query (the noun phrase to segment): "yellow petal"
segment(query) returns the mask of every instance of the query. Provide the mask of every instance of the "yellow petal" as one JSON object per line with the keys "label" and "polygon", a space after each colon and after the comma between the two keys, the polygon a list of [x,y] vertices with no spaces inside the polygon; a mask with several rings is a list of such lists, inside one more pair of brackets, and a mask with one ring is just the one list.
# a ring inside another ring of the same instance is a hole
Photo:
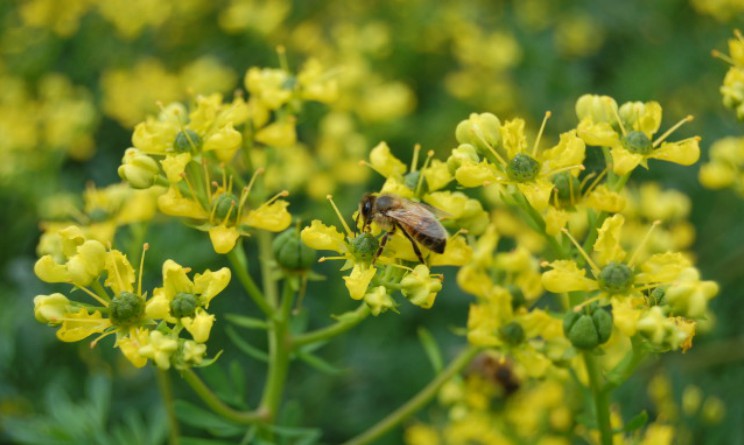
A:
{"label": "yellow petal", "polygon": [[170,314],[170,301],[166,296],[162,288],[158,288],[153,291],[153,296],[147,300],[145,308],[145,315],[149,318],[155,320],[164,320],[175,321]]}
{"label": "yellow petal", "polygon": [[560,135],[559,143],[554,147],[542,152],[542,171],[549,172],[566,167],[580,165],[584,162],[586,146],[584,140],[578,137],[575,129]]}
{"label": "yellow petal", "polygon": [[598,236],[593,248],[597,258],[597,261],[600,267],[608,264],[611,262],[620,262],[625,258],[626,254],[620,244],[620,236],[625,220],[622,215],[617,214],[605,219],[602,225],[598,230]]}
{"label": "yellow petal", "polygon": [[257,132],[255,136],[255,140],[265,145],[278,148],[294,146],[297,140],[296,131],[296,123],[294,118],[285,118],[284,120],[270,124]]}
{"label": "yellow petal", "polygon": [[96,311],[91,314],[83,307],[77,313],[68,313],[60,328],[56,334],[58,339],[65,342],[72,342],[79,341],[95,333],[101,333],[107,328],[111,326],[110,320],[102,317],[100,311]]}
{"label": "yellow petal", "polygon": [[183,174],[187,165],[191,160],[191,153],[181,153],[179,154],[169,154],[162,160],[160,162],[169,182],[173,184],[177,183],[183,180]]}
{"label": "yellow petal", "polygon": [[199,310],[194,317],[187,317],[180,319],[186,329],[192,336],[193,339],[198,343],[205,343],[208,339],[216,317],[202,310]]}
{"label": "yellow petal", "polygon": [[446,162],[441,161],[437,159],[433,159],[427,168],[422,170],[429,192],[438,190],[446,186],[453,179]]}
{"label": "yellow petal", "polygon": [[259,229],[275,232],[284,231],[290,224],[292,219],[291,215],[287,210],[289,202],[282,200],[276,200],[269,204],[264,204],[254,210],[249,211],[247,215],[243,218],[242,222],[252,227]]}
{"label": "yellow petal", "polygon": [[551,182],[543,178],[539,178],[530,182],[521,182],[516,185],[525,196],[532,207],[539,212],[541,212],[547,208],[549,203],[550,197],[553,190],[554,186]]}
{"label": "yellow petal", "polygon": [[175,295],[180,292],[192,293],[194,288],[192,281],[188,278],[187,273],[189,269],[183,267],[171,259],[167,259],[163,264],[162,268],[163,286],[164,294],[168,300],[172,300]]}
{"label": "yellow petal", "polygon": [[665,142],[658,148],[649,155],[649,158],[653,158],[667,161],[687,166],[694,164],[700,159],[700,153],[699,142],[697,138],[691,138],[684,141],[669,143]]}
{"label": "yellow petal", "polygon": [[34,269],[35,275],[41,280],[48,283],[62,283],[70,281],[70,276],[65,265],[56,263],[51,255],[44,255],[35,262]]}
{"label": "yellow petal", "polygon": [[375,267],[369,267],[359,264],[355,264],[349,276],[343,277],[346,286],[349,291],[351,297],[355,300],[361,300],[364,296],[371,281],[377,271]]}
{"label": "yellow petal", "polygon": [[643,132],[650,138],[657,132],[661,124],[662,116],[662,108],[658,102],[652,101],[645,103],[637,101],[625,103],[619,108],[618,112],[623,122],[633,130]]}
{"label": "yellow petal", "polygon": [[583,269],[579,269],[575,262],[568,260],[559,260],[550,263],[551,269],[543,273],[541,281],[544,288],[550,292],[559,293],[563,293],[575,291],[582,291],[598,289],[597,282],[586,277],[586,271]]}
{"label": "yellow petal", "polygon": [[[216,132],[211,134],[204,142],[203,149],[205,151],[214,151],[216,154],[218,159],[224,162],[228,162],[232,160],[233,156],[240,147],[242,143],[242,137],[241,133],[234,129],[232,121],[230,122]],[[255,138],[258,140],[258,133]]]}
{"label": "yellow petal", "polygon": [[197,201],[183,197],[176,187],[171,186],[166,193],[159,196],[157,200],[160,211],[167,215],[185,217],[194,219],[205,220],[209,218],[209,215]]}
{"label": "yellow petal", "polygon": [[455,236],[449,238],[446,243],[444,252],[441,254],[432,253],[429,262],[430,265],[435,266],[443,265],[458,266],[462,266],[470,262],[472,255],[472,249],[467,243],[466,239],[461,236]]}
{"label": "yellow petal", "polygon": [[630,152],[618,143],[611,148],[611,152],[613,163],[613,172],[618,175],[626,175],[636,168],[645,158],[640,154]]}
{"label": "yellow petal", "polygon": [[606,122],[595,122],[590,119],[582,119],[577,127],[577,135],[584,140],[586,144],[593,146],[607,147],[615,145],[618,141],[618,135],[610,124]]}
{"label": "yellow petal", "polygon": [[464,163],[455,171],[455,178],[459,184],[465,187],[479,187],[487,184],[496,182],[498,178],[496,174],[495,169],[492,164],[484,160],[479,163]]}
{"label": "yellow petal", "polygon": [[234,248],[240,236],[239,231],[233,226],[228,226],[224,223],[217,226],[211,227],[208,232],[209,234],[210,240],[216,253],[221,254],[227,254]]}
{"label": "yellow petal", "polygon": [[617,213],[622,212],[626,205],[626,198],[622,195],[616,192],[611,191],[606,185],[603,184],[596,187],[587,197],[585,202],[587,206],[593,209],[610,213]]}
{"label": "yellow petal", "polygon": [[118,295],[122,292],[133,292],[133,284],[135,280],[135,273],[133,268],[123,253],[117,250],[112,250],[106,254],[105,266],[107,273],[107,277],[104,284],[113,290],[115,295]]}
{"label": "yellow petal", "polygon": [[327,226],[318,220],[313,220],[310,226],[304,228],[301,232],[301,239],[304,244],[316,250],[331,250],[341,253],[346,251],[343,235],[333,226]]}
{"label": "yellow petal", "polygon": [[737,173],[735,169],[731,166],[726,164],[714,162],[711,162],[702,166],[699,173],[699,179],[702,185],[711,189],[720,189],[732,186],[735,182]]}
{"label": "yellow petal", "polygon": [[405,173],[407,169],[406,165],[392,154],[388,145],[384,142],[381,142],[370,151],[370,163],[374,169],[386,178],[393,177],[401,177]]}
{"label": "yellow petal", "polygon": [[149,330],[141,328],[137,328],[131,330],[128,336],[118,338],[115,345],[120,349],[122,353],[135,367],[140,368],[144,367],[147,362],[147,358],[143,356],[139,353],[140,348],[146,344],[149,340]]}
{"label": "yellow petal", "polygon": [[203,306],[208,308],[209,303],[214,297],[225,289],[229,283],[231,278],[231,269],[224,267],[216,271],[207,270],[202,274],[196,274],[194,278],[194,291],[198,294],[200,294]]}

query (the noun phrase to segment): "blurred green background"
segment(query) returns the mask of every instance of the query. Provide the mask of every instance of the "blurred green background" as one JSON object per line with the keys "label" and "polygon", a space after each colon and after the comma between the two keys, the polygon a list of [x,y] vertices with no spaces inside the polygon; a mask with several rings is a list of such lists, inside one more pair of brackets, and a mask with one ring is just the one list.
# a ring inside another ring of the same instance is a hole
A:
{"label": "blurred green background", "polygon": [[[415,143],[444,156],[455,146],[454,127],[471,112],[490,111],[507,118],[523,115],[534,128],[548,109],[554,114],[547,131],[553,135],[576,124],[573,103],[583,93],[608,94],[620,103],[630,100],[657,100],[665,108],[663,129],[690,113],[697,118],[682,131],[702,136],[703,162],[710,144],[720,137],[742,135],[742,124],[722,105],[719,90],[727,65],[709,54],[714,47],[724,52],[744,8],[732,1],[474,1],[451,2],[386,0],[377,2],[232,0],[208,1],[10,0],[0,4],[0,305],[0,443],[163,443],[166,425],[152,369],[133,370],[107,340],[93,350],[86,344],[63,344],[33,318],[33,296],[55,290],[32,274],[40,221],[53,215],[56,204],[79,195],[90,181],[100,187],[119,182],[115,169],[130,141],[132,126],[157,110],[156,101],[186,100],[190,93],[229,92],[241,87],[245,69],[254,66],[278,67],[277,45],[286,47],[290,68],[296,70],[308,57],[317,57],[328,68],[341,67],[342,103],[333,110],[353,121],[354,144],[368,150],[381,140],[407,153]],[[717,425],[680,415],[691,443],[744,443],[744,334],[740,296],[744,289],[744,200],[731,191],[705,191],[697,181],[697,167],[685,168],[665,163],[634,175],[636,181],[653,179],[687,194],[693,202],[691,220],[696,228],[695,256],[704,277],[721,283],[722,291],[710,305],[716,317],[714,328],[696,337],[691,352],[667,354],[618,391],[627,415],[645,407],[653,412],[645,384],[660,371],[670,376],[675,400],[680,401],[684,388],[693,383],[725,403],[726,415]],[[369,320],[324,348],[322,355],[342,371],[333,376],[299,364],[293,367],[287,393],[301,425],[320,427],[323,443],[336,443],[371,425],[425,384],[433,373],[416,335],[421,326],[431,331],[449,356],[465,341],[454,332],[465,323],[469,298],[460,292],[448,272],[444,290],[431,312],[403,305],[400,312]],[[155,283],[164,258],[173,258],[198,270],[223,264],[202,234],[170,222],[152,225],[146,239],[157,247],[148,254],[144,281]],[[225,394],[244,393],[250,402],[258,397],[264,367],[229,346],[217,365],[203,372]],[[329,316],[353,308],[340,279],[311,285],[305,303],[311,325],[322,326]],[[328,204],[299,190],[290,197],[292,213],[305,219],[329,216]],[[309,148],[318,142],[324,106],[314,105],[304,110],[299,136]],[[380,184],[358,184],[335,192],[340,207],[350,214],[361,194]],[[217,314],[252,306],[236,286],[215,301]],[[228,345],[228,323],[218,323],[209,344]],[[175,378],[177,395],[198,405],[186,387]],[[317,271],[335,278],[337,265],[324,263]],[[220,374],[244,376],[231,386]],[[399,431],[379,443],[401,443]],[[262,345],[260,335],[251,344]]]}

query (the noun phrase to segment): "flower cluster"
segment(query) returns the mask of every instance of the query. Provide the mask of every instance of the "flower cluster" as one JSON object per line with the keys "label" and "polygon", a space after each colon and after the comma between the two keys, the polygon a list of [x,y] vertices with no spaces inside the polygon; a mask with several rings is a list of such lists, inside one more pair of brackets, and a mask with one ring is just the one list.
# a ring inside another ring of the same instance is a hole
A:
{"label": "flower cluster", "polygon": [[[86,301],[60,293],[37,296],[34,300],[34,310],[37,321],[58,327],[57,338],[66,342],[77,342],[97,333],[92,345],[109,335],[116,335],[115,345],[133,365],[142,368],[150,359],[161,369],[206,365],[206,345],[215,317],[207,311],[211,300],[229,284],[231,273],[227,268],[195,275],[192,280],[188,275],[189,270],[168,259],[162,266],[162,287],[155,288],[150,296],[142,290],[142,267],[138,276],[126,256],[118,250],[108,249],[99,241],[86,238],[79,227],[68,226],[56,232],[56,244],[45,251],[33,269],[41,280],[51,283],[68,283],[84,293],[83,297],[91,297]],[[191,338],[184,338],[180,335],[185,330]]]}

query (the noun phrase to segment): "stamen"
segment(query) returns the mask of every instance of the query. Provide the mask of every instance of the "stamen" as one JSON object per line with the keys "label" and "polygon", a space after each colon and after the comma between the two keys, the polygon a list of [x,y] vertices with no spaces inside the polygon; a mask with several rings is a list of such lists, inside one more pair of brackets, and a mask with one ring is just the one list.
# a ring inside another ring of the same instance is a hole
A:
{"label": "stamen", "polygon": [[349,236],[353,236],[353,233],[344,218],[333,200],[332,194],[331,196],[330,194],[326,196],[326,198],[330,203],[337,215],[341,223],[348,235]]}
{"label": "stamen", "polygon": [[280,198],[289,196],[289,191],[285,190],[283,190],[275,195],[265,202],[262,206],[270,205],[271,204],[275,201]]}
{"label": "stamen", "polygon": [[715,49],[711,51],[711,53],[712,57],[717,58],[735,67],[735,63],[731,57]]}
{"label": "stamen", "polygon": [[566,171],[570,171],[574,169],[578,169],[582,171],[586,168],[581,164],[574,164],[576,165],[572,165],[553,170],[550,171],[540,175],[541,176],[552,176],[555,174],[560,173]]}
{"label": "stamen", "polygon": [[181,176],[185,182],[189,191],[191,194],[191,198],[195,200],[197,200],[197,195],[188,177],[188,176],[185,172],[181,172]]}
{"label": "stamen", "polygon": [[657,226],[661,224],[661,220],[654,221],[641,242],[636,248],[627,265],[632,268],[635,260],[641,249],[648,241],[652,232]]}
{"label": "stamen", "polygon": [[[605,168],[599,174],[586,190],[583,192],[583,196],[587,196],[597,187],[599,183],[604,177],[607,173],[609,169]],[[594,173],[590,174],[585,180],[588,180]],[[586,183],[582,182],[580,189],[583,189],[584,184]]]}
{"label": "stamen", "polygon": [[208,171],[206,158],[202,158],[202,165],[204,173],[205,183],[207,184],[207,188],[206,186],[208,201],[211,202],[212,200],[212,191],[210,186],[208,186],[212,183],[210,177],[210,176]]}
{"label": "stamen", "polygon": [[238,219],[242,213],[243,208],[258,175],[262,174],[265,170],[261,167],[256,169],[250,179],[248,184],[244,187],[241,193],[237,213]]}
{"label": "stamen", "polygon": [[686,123],[690,122],[695,119],[691,114],[682,119],[669,129],[653,142],[653,147],[656,147],[662,142],[677,129]]}
{"label": "stamen", "polygon": [[624,137],[627,133],[626,130],[619,115],[619,110],[615,107],[610,106],[611,99],[609,98],[604,99],[608,102],[608,107],[609,105],[612,109],[614,113],[619,126]]}
{"label": "stamen", "polygon": [[331,256],[329,257],[322,257],[317,261],[320,263],[330,260],[344,260],[347,258],[343,256]]}
{"label": "stamen", "polygon": [[537,154],[539,143],[543,134],[547,121],[551,117],[552,113],[550,111],[546,111],[539,131],[534,143],[531,154],[534,159]]}
{"label": "stamen", "polygon": [[573,311],[575,312],[579,312],[586,306],[601,299],[604,295],[602,294],[597,295],[597,296],[590,298],[575,306],[574,305]]}
{"label": "stamen", "polygon": [[587,262],[592,270],[593,274],[596,276],[598,276],[601,270],[593,261],[590,257],[584,250],[583,248],[570,233],[566,228],[563,228],[562,231],[570,240],[576,247]]}
{"label": "stamen", "polygon": [[90,348],[92,349],[96,347],[99,341],[106,337],[115,333],[117,333],[116,332],[115,328],[111,330],[103,333],[96,338],[90,342]]}
{"label": "stamen", "polygon": [[[420,193],[424,178],[424,174],[420,174],[419,178],[418,179],[415,191],[415,195],[419,197]],[[427,153],[427,157],[422,168],[422,170],[426,169],[434,155],[434,151],[430,149]]]}
{"label": "stamen", "polygon": [[411,163],[410,172],[412,173],[417,171],[417,167],[419,155],[421,149],[421,145],[417,143],[414,147],[414,151],[413,156]]}
{"label": "stamen", "polygon": [[389,263],[391,264],[387,264],[387,266],[395,267],[411,272],[415,271],[413,269],[404,265],[396,263]]}
{"label": "stamen", "polygon": [[83,291],[89,295],[105,307],[109,307],[109,303],[97,294],[93,292],[85,287],[81,286],[77,286],[77,288]]}
{"label": "stamen", "polygon": [[289,68],[287,59],[286,54],[286,49],[283,45],[279,45],[276,47],[276,51],[279,59],[279,64],[281,69],[287,72],[289,72]]}
{"label": "stamen", "polygon": [[149,248],[149,243],[144,243],[143,245],[141,259],[140,257],[139,273],[137,291],[137,295],[142,295],[142,283],[144,264],[145,254]]}

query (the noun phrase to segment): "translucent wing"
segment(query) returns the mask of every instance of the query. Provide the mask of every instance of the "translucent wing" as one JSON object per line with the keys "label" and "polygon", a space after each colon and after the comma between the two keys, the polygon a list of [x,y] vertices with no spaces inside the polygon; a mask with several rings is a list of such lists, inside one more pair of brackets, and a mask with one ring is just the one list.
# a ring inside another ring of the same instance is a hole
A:
{"label": "translucent wing", "polygon": [[401,208],[386,211],[387,216],[394,219],[410,232],[412,232],[418,235],[433,239],[447,239],[447,232],[438,220],[436,215],[431,211],[432,207],[405,200]]}

